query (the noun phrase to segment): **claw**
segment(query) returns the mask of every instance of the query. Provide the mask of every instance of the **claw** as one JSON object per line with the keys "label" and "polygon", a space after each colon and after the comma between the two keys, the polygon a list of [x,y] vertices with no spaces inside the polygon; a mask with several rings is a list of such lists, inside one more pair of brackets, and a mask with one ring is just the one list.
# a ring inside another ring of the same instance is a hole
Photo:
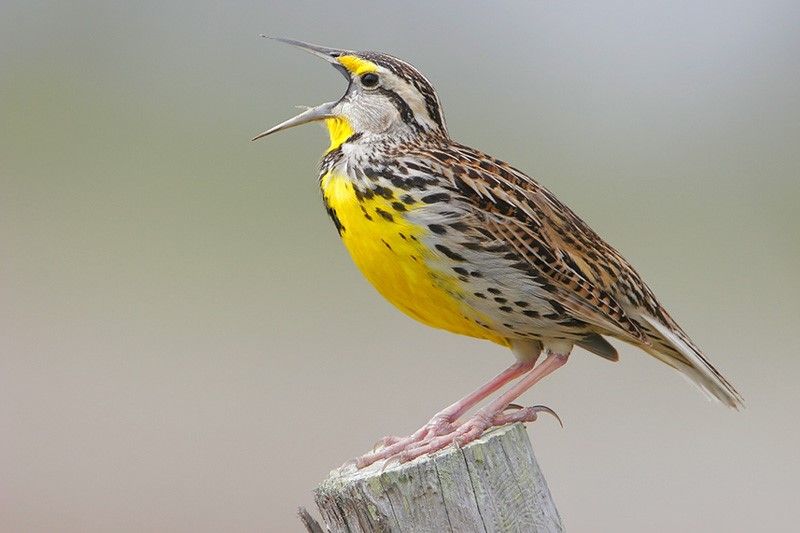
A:
{"label": "claw", "polygon": [[388,446],[392,445],[401,440],[399,437],[393,436],[385,436],[375,442],[371,450],[374,454],[378,449]]}
{"label": "claw", "polygon": [[524,408],[523,406],[518,404],[513,403],[509,403],[503,411],[512,410],[520,410]]}
{"label": "claw", "polygon": [[535,405],[530,408],[538,412],[544,412],[549,414],[553,416],[557,420],[563,430],[564,425],[562,421],[558,414],[555,411],[548,407],[543,405]]}
{"label": "claw", "polygon": [[500,426],[516,422],[527,423],[535,421],[538,417],[538,413],[544,412],[554,416],[563,429],[563,424],[559,416],[553,410],[546,406],[540,405],[536,405],[518,410],[511,413],[501,412],[496,414],[491,421],[493,426]]}
{"label": "claw", "polygon": [[383,474],[387,468],[391,465],[398,465],[403,463],[402,456],[402,452],[401,454],[397,454],[385,460],[380,470],[380,473]]}

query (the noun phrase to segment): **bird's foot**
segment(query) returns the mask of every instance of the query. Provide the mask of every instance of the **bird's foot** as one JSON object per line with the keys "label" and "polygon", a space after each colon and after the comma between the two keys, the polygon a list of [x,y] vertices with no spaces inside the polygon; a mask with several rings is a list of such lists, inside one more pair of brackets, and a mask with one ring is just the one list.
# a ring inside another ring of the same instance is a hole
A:
{"label": "bird's foot", "polygon": [[427,423],[415,432],[407,437],[389,436],[385,436],[376,443],[372,451],[356,459],[356,465],[359,469],[370,465],[377,461],[396,456],[401,452],[418,444],[426,442],[435,437],[448,434],[455,431],[456,427],[448,414],[440,413],[436,415]]}
{"label": "bird's foot", "polygon": [[479,438],[487,429],[517,422],[531,422],[537,419],[539,413],[543,412],[553,415],[561,425],[561,420],[555,412],[548,407],[540,405],[525,408],[513,405],[514,412],[501,411],[493,413],[480,411],[461,425],[436,417],[409,437],[399,439],[395,437],[385,437],[378,444],[387,443],[384,447],[364,455],[356,460],[356,467],[362,468],[384,459],[387,465],[394,462],[404,463],[425,455],[439,451],[453,444],[463,446]]}
{"label": "bird's foot", "polygon": [[397,459],[401,464],[425,455],[437,452],[451,445],[462,447],[481,437],[485,431],[491,428],[517,422],[534,422],[538,417],[538,413],[545,412],[552,415],[561,423],[560,418],[553,410],[546,406],[539,405],[530,407],[518,409],[511,413],[504,411],[492,414],[479,411],[472,417],[451,433],[433,438],[425,442],[399,453]]}
{"label": "bird's foot", "polygon": [[543,405],[537,405],[529,407],[524,407],[514,404],[508,406],[515,410],[509,414],[507,409],[502,413],[497,414],[493,419],[493,426],[500,426],[518,422],[526,423],[535,421],[538,417],[538,413],[543,412],[552,415],[558,422],[563,429],[563,422],[555,411],[548,407]]}

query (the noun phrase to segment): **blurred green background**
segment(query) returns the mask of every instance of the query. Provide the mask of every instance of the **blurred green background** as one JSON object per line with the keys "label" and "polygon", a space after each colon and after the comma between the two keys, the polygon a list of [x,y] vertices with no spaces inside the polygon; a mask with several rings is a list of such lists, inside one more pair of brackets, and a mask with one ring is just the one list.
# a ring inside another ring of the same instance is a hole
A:
{"label": "blurred green background", "polygon": [[551,188],[634,263],[665,304],[744,394],[749,409],[737,414],[708,403],[673,372],[644,354],[625,347],[616,366],[578,349],[568,366],[523,398],[552,406],[566,422],[564,431],[548,418],[530,426],[534,447],[570,531],[779,531],[797,527],[799,359],[796,346],[800,305],[800,5],[796,2],[522,2],[496,3],[214,2],[2,1],[0,11],[0,531],[299,531],[294,508],[311,504],[310,491],[332,468],[366,450],[380,435],[410,432],[445,405],[509,364],[511,355],[496,346],[427,329],[390,308],[361,277],[349,260],[320,204],[315,165],[327,142],[324,132],[312,125],[252,144],[248,138],[296,112],[292,106],[330,101],[345,90],[340,75],[314,57],[257,37],[262,31],[338,47],[388,51],[417,65],[438,88],[453,137],[514,163]]}

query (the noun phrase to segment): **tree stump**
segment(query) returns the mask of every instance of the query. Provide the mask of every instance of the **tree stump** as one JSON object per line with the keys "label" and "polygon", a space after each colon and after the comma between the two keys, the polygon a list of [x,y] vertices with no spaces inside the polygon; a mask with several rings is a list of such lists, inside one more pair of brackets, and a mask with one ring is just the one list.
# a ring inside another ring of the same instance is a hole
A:
{"label": "tree stump", "polygon": [[309,531],[329,531],[333,533],[402,532],[562,532],[563,526],[544,477],[535,459],[530,441],[523,425],[518,423],[489,431],[479,439],[462,448],[452,446],[435,454],[401,465],[391,466],[381,473],[382,462],[359,471],[353,466],[345,466],[331,472],[329,476],[315,491],[315,499],[325,526],[318,525],[305,509],[301,509],[301,518]]}

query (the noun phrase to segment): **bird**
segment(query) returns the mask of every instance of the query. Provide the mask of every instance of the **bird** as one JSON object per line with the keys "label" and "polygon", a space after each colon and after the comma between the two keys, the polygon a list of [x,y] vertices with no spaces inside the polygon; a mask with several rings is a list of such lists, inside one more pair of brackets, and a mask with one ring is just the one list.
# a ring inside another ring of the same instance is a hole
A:
{"label": "bird", "polygon": [[[510,366],[466,396],[438,412],[416,432],[404,437],[385,437],[371,450],[355,460],[358,468],[389,460],[406,462],[453,445],[466,445],[492,427],[513,422],[533,422],[541,412],[555,413],[545,406],[521,407],[513,402],[535,384],[565,364],[575,345],[610,361],[618,361],[618,352],[606,339],[613,338],[635,346],[681,373],[712,399],[737,410],[744,406],[743,398],[670,315],[634,268],[576,214],[538,181],[502,160],[455,141],[448,132],[440,99],[429,80],[409,63],[386,53],[330,48],[290,39],[269,37],[323,58],[345,77],[348,86],[342,98],[313,107],[255,136],[253,141],[302,124],[320,121],[326,125],[331,141],[320,162],[319,181],[324,207],[356,266],[381,295],[409,317],[429,326],[509,347],[515,358]],[[486,399],[486,405],[465,416]]]}

